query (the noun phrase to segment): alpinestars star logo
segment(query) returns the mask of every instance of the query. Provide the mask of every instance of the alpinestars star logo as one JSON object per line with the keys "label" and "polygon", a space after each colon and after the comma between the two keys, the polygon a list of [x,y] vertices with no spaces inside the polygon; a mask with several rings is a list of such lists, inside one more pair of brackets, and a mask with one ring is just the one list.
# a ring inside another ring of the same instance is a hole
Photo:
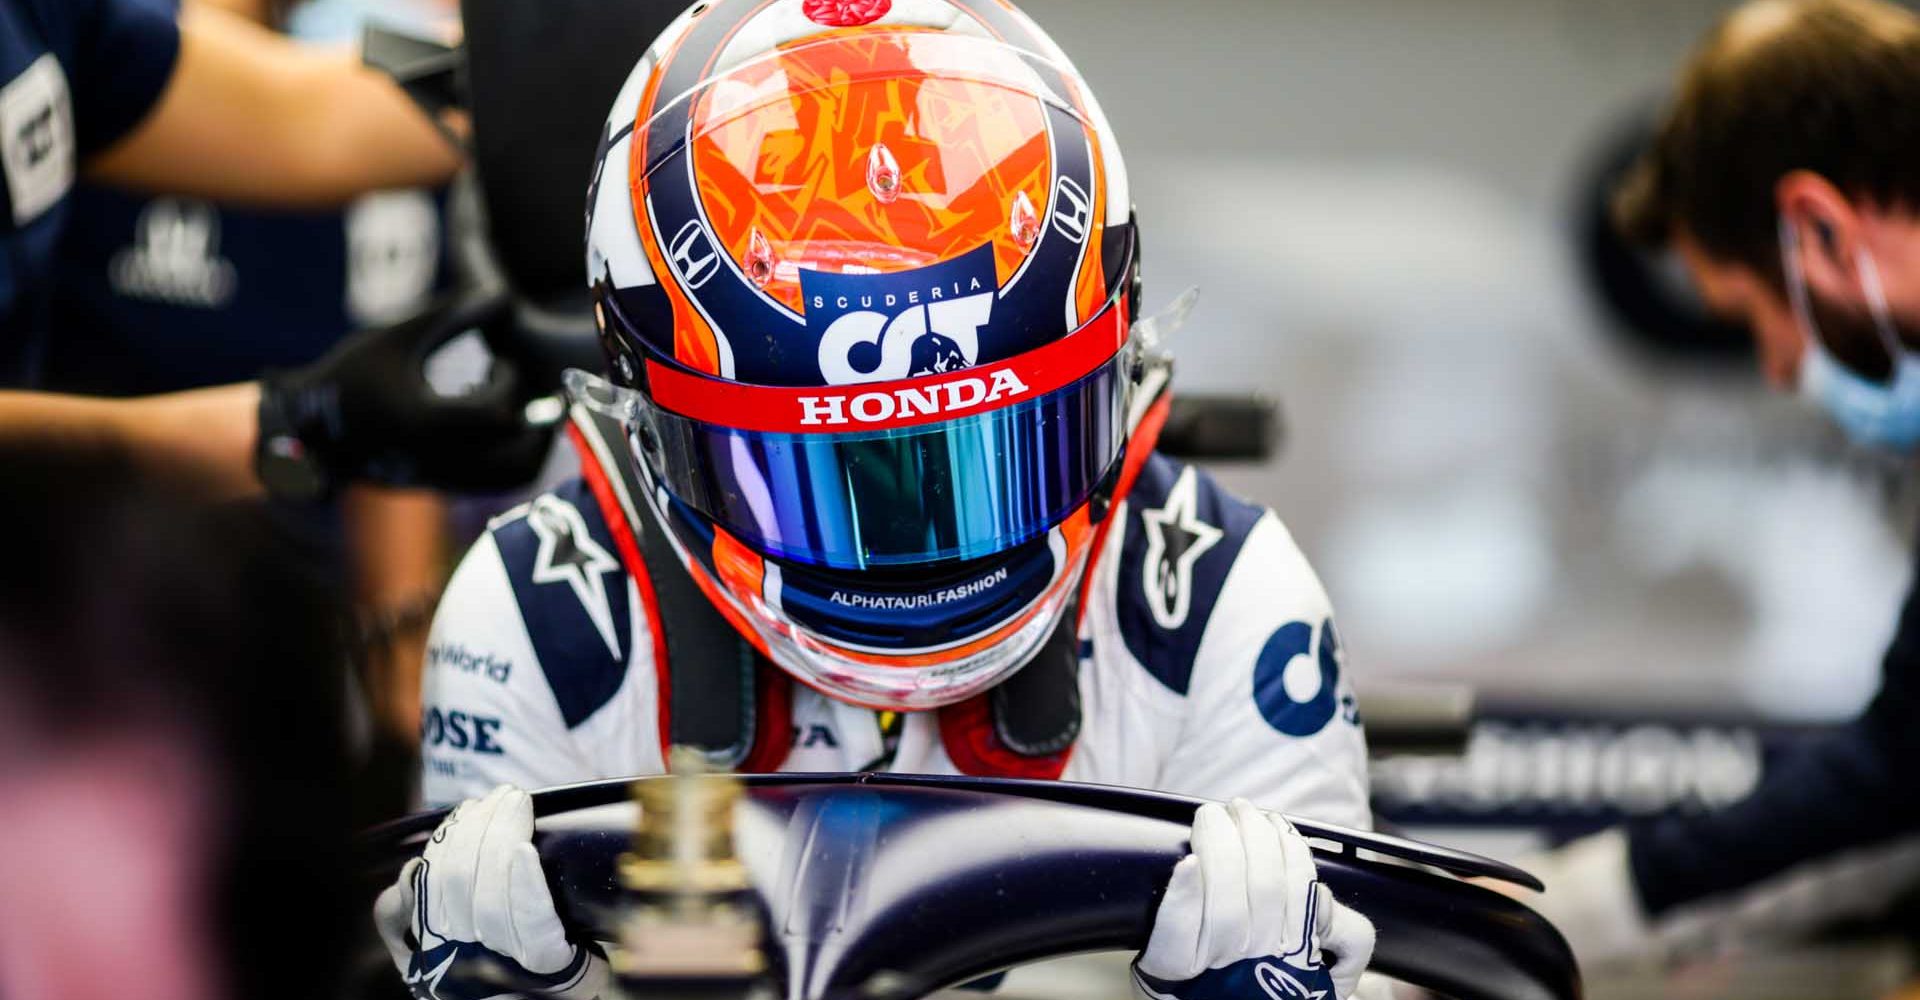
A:
{"label": "alpinestars star logo", "polygon": [[1142,577],[1143,589],[1146,602],[1157,623],[1164,629],[1177,629],[1186,622],[1190,610],[1192,573],[1196,561],[1222,539],[1223,531],[1197,517],[1197,480],[1195,468],[1189,467],[1182,472],[1161,508],[1143,510],[1142,515],[1147,534],[1147,548]]}
{"label": "alpinestars star logo", "polygon": [[458,957],[457,950],[449,948],[438,964],[430,968],[424,967],[423,956],[416,954],[413,959],[414,964],[421,967],[411,969],[403,979],[412,996],[421,1000],[434,1000],[438,997],[442,984]]}
{"label": "alpinestars star logo", "polygon": [[565,582],[571,589],[604,641],[612,658],[619,659],[619,647],[606,588],[606,575],[620,570],[620,563],[592,538],[577,507],[550,495],[542,495],[534,503],[526,519],[540,542],[531,578],[535,584]]}
{"label": "alpinestars star logo", "polygon": [[1254,968],[1254,978],[1265,994],[1272,1000],[1325,1000],[1329,991],[1322,989],[1311,989],[1280,967],[1270,962],[1261,962]]}

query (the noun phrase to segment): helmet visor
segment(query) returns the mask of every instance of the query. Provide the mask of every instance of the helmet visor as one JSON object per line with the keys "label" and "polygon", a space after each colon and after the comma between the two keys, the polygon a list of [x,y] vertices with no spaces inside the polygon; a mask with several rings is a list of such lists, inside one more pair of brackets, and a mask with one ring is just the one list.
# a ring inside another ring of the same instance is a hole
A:
{"label": "helmet visor", "polygon": [[908,380],[821,388],[751,386],[710,378],[653,360],[647,366],[652,399],[576,371],[567,374],[572,394],[630,426],[641,458],[669,493],[749,546],[773,558],[844,570],[988,556],[1041,536],[1085,502],[1121,455],[1128,435],[1127,414],[1140,366],[1138,343],[1124,340],[1124,310],[1117,301],[1073,336],[998,364]]}

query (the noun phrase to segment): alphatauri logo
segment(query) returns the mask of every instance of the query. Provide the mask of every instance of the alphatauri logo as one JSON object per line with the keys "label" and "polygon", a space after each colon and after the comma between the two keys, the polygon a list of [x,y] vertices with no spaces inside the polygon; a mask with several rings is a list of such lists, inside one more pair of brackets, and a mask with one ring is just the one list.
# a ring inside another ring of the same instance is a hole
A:
{"label": "alphatauri logo", "polygon": [[4,174],[14,225],[23,228],[61,200],[71,187],[75,176],[76,147],[73,116],[67,79],[57,59],[50,53],[40,57],[11,81],[0,87],[0,173]]}
{"label": "alphatauri logo", "polygon": [[974,366],[981,358],[981,334],[991,319],[997,290],[992,246],[985,245],[960,257],[928,267],[893,273],[800,272],[806,323],[818,336],[816,356],[820,378],[829,385],[847,385],[940,375]]}
{"label": "alphatauri logo", "polygon": [[[943,373],[969,367],[978,352],[978,331],[990,317],[994,293],[985,291],[941,299],[943,288],[937,284],[925,292],[925,303],[921,291],[858,297],[859,304],[906,309],[895,314],[865,308],[843,314],[828,327],[819,344],[819,363],[823,376],[837,384],[881,381]],[[878,360],[870,369],[859,368],[853,359],[863,353]]]}
{"label": "alphatauri logo", "polygon": [[439,269],[441,247],[439,210],[431,196],[419,191],[389,191],[363,197],[348,209],[345,219],[348,258],[346,301],[349,315],[357,325],[366,326],[396,322],[421,310],[429,301]]}

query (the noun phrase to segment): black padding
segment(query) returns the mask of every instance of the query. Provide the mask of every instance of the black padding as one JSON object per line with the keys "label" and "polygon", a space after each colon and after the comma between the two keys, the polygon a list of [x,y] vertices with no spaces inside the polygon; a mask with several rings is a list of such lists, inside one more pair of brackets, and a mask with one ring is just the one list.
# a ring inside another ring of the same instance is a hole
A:
{"label": "black padding", "polygon": [[1061,752],[1072,744],[1080,732],[1082,717],[1078,682],[1079,654],[1076,608],[1070,605],[1035,658],[991,691],[990,702],[996,735],[1008,749],[1025,756],[1045,756]]}
{"label": "black padding", "polygon": [[1281,443],[1282,427],[1278,401],[1260,395],[1200,395],[1180,393],[1172,397],[1167,419],[1155,444],[1157,450],[1166,456],[1192,461],[1264,461],[1274,457]]}
{"label": "black padding", "polygon": [[641,491],[643,486],[625,458],[627,448],[624,432],[616,422],[597,413],[583,430],[599,439],[613,459],[607,473],[620,479],[633,503],[631,517],[634,536],[653,587],[669,665],[669,737],[671,745],[695,747],[720,766],[736,765],[750,753],[755,733],[755,680],[758,669],[775,669],[717,611],[698,588],[672,548]]}
{"label": "black padding", "polygon": [[685,6],[677,0],[463,0],[475,157],[494,245],[508,280],[519,295],[540,303],[584,285],[585,196],[600,134],[615,96],[651,41]]}

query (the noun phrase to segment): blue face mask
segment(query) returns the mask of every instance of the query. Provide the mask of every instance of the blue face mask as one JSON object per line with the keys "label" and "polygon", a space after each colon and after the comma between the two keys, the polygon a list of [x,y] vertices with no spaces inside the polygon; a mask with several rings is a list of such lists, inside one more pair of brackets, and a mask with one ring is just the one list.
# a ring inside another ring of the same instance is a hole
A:
{"label": "blue face mask", "polygon": [[1782,254],[1792,306],[1808,342],[1799,368],[1798,393],[1824,410],[1856,444],[1904,453],[1920,449],[1920,357],[1900,343],[1872,257],[1862,247],[1856,261],[1868,308],[1881,341],[1893,362],[1893,374],[1884,384],[1859,375],[1833,357],[1824,344],[1811,313],[1797,234],[1783,217],[1780,227]]}

